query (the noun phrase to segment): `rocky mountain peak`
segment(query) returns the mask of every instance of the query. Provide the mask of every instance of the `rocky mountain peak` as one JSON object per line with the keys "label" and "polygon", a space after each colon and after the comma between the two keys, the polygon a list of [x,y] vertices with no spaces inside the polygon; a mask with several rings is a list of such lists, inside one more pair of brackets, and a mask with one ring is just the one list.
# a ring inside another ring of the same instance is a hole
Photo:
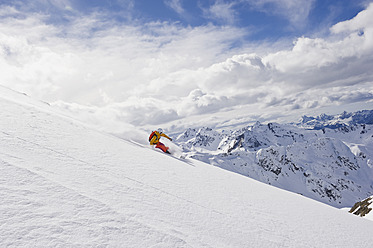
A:
{"label": "rocky mountain peak", "polygon": [[337,125],[335,121],[348,118],[368,122],[371,111],[360,111],[355,113],[349,113],[345,112],[337,116],[323,115],[312,117],[303,116],[300,122],[288,124],[271,123],[265,124],[257,122],[253,125],[235,130],[218,131],[211,128],[189,129],[176,140],[190,156],[213,165],[238,173],[277,187],[295,192],[336,207],[351,206],[357,201],[373,194],[373,125],[366,123]]}

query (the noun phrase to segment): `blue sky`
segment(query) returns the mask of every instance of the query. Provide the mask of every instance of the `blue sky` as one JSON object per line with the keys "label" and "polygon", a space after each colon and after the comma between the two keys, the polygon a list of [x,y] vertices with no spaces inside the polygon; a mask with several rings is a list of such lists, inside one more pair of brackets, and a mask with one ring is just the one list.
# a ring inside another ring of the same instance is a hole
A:
{"label": "blue sky", "polygon": [[195,0],[78,0],[71,1],[65,0],[43,0],[27,1],[1,0],[1,6],[14,6],[18,9],[26,12],[43,13],[49,15],[49,21],[62,24],[70,19],[70,16],[88,15],[97,12],[104,14],[106,18],[125,23],[137,21],[141,23],[156,22],[163,22],[178,23],[183,26],[202,26],[211,24],[218,26],[234,26],[246,29],[248,33],[247,40],[260,40],[265,39],[274,40],[289,37],[293,38],[305,35],[312,35],[326,30],[332,25],[351,18],[364,9],[370,1],[364,0],[310,0],[306,1],[300,0]]}
{"label": "blue sky", "polygon": [[[348,0],[330,1],[291,1],[296,3],[286,6],[288,1],[195,1],[167,1],[158,0],[152,1],[148,1],[139,1],[134,5],[134,9],[138,11],[140,19],[151,21],[157,20],[166,21],[176,21],[186,25],[197,26],[212,23],[215,25],[229,25],[247,28],[250,30],[250,34],[247,38],[251,40],[270,39],[278,39],[284,37],[295,37],[305,35],[310,35],[331,25],[341,21],[350,19],[364,8],[366,1],[352,1]],[[183,10],[179,13],[173,8],[172,2]],[[294,13],[302,15],[292,20]],[[285,8],[280,6],[285,4]]]}
{"label": "blue sky", "polygon": [[32,1],[0,0],[0,65],[3,72],[0,76],[0,84],[50,103],[55,106],[99,121],[103,119],[121,123],[125,122],[144,127],[156,125],[170,126],[229,125],[257,121],[289,120],[304,114],[337,113],[347,110],[371,109],[373,105],[373,58],[373,25],[372,21],[373,1],[262,0],[100,0],[36,0]]}

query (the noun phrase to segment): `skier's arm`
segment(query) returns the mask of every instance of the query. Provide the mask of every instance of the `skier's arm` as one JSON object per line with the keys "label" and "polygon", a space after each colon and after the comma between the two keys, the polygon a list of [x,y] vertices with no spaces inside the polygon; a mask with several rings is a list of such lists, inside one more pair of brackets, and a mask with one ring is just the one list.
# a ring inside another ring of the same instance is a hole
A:
{"label": "skier's arm", "polygon": [[161,133],[161,137],[162,136],[170,140],[171,141],[173,140],[165,134],[163,133]]}

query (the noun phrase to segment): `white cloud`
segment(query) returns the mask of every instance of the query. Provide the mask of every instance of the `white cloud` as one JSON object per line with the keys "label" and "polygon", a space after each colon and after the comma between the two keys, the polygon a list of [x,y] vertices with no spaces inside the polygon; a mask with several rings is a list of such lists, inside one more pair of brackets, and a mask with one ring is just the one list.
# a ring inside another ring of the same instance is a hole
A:
{"label": "white cloud", "polygon": [[38,0],[34,2],[40,2],[42,4],[46,4],[47,2],[52,5],[60,9],[65,10],[71,11],[73,8],[72,9],[72,4],[70,0],[48,0],[50,1],[42,0],[43,1]]}
{"label": "white cloud", "polygon": [[[221,28],[212,26],[208,26],[196,28],[184,28],[180,26],[167,23],[150,23],[143,25],[122,25],[101,20],[99,15],[93,14],[72,21],[71,25],[61,27],[45,24],[43,16],[32,15],[24,19],[18,19],[14,17],[4,19],[0,25],[0,41],[2,54],[0,61],[7,70],[0,75],[1,81],[18,90],[25,91],[31,95],[49,101],[57,99],[63,99],[67,101],[99,105],[104,104],[108,98],[118,101],[132,95],[144,95],[161,94],[160,90],[166,90],[162,85],[168,86],[167,76],[185,69],[192,70],[212,64],[216,59],[226,52],[229,43],[242,35],[234,29]],[[176,89],[167,93],[171,94],[182,94],[180,90]],[[101,98],[106,94],[105,101]]]}
{"label": "white cloud", "polygon": [[291,26],[295,28],[300,28],[306,25],[310,11],[311,11],[316,0],[243,0],[250,4],[254,9],[265,13],[269,15],[282,17],[290,22]]}
{"label": "white cloud", "polygon": [[185,11],[183,7],[182,6],[182,1],[180,0],[164,0],[165,4],[175,11],[177,13],[180,15],[184,13]]}
{"label": "white cloud", "polygon": [[217,0],[216,2],[207,9],[204,9],[204,14],[208,19],[212,19],[227,25],[232,25],[235,23],[237,14],[234,8],[236,4],[237,3],[233,2],[227,3],[221,0]]}
{"label": "white cloud", "polygon": [[373,14],[373,3],[370,3],[367,8],[367,9],[361,12],[353,19],[338,23],[331,28],[331,32],[334,34],[350,34],[350,39],[352,43],[354,40],[359,38],[363,40],[363,42],[356,45],[361,46],[363,52],[370,51],[373,49],[373,22],[372,18]]}
{"label": "white cloud", "polygon": [[20,14],[20,13],[15,7],[9,6],[1,6],[0,11],[0,18],[4,18],[10,16],[18,14]]}
{"label": "white cloud", "polygon": [[357,14],[357,16],[350,20],[345,21],[338,23],[332,27],[331,26],[331,31],[334,33],[350,32],[364,30],[364,29],[373,27],[373,17],[372,19],[373,11],[373,3],[372,3],[367,6],[366,10],[363,11]]}
{"label": "white cloud", "polygon": [[173,121],[181,125],[193,119],[193,123],[200,123],[204,120],[211,122],[232,123],[252,120],[254,116],[268,119],[272,116],[286,115],[294,112],[359,102],[363,106],[373,100],[373,72],[372,21],[366,16],[371,16],[372,5],[351,20],[332,26],[330,36],[321,38],[299,37],[290,49],[278,49],[274,52],[248,53],[238,48],[232,50],[231,45],[246,34],[242,29],[209,25],[198,27],[183,27],[176,24],[165,22],[119,24],[108,20],[100,12],[73,19],[63,27],[46,23],[45,16],[38,14],[22,14],[13,8],[9,9],[10,16],[0,12],[0,65],[2,69],[0,84],[49,102],[64,109],[82,114],[83,118],[101,125],[100,118],[105,118],[105,122],[116,123],[115,128],[124,122],[139,126],[156,125]]}
{"label": "white cloud", "polygon": [[[372,31],[373,25],[369,18],[365,18],[366,14],[372,12],[372,4],[368,9],[362,12],[352,20],[338,24],[332,27],[333,33],[344,33],[344,35],[339,35],[337,38],[333,36],[322,39],[318,38],[312,39],[304,37],[298,38],[294,45],[293,49],[288,51],[282,51],[268,55],[264,58],[264,62],[281,73],[298,85],[304,85],[304,87],[311,87],[315,85],[326,88],[330,85],[354,85],[366,81],[372,80],[372,74],[370,74],[368,68],[372,66],[372,60],[371,55],[373,51],[372,40]],[[356,23],[360,24],[355,28],[349,28]],[[312,85],[309,81],[314,81]]]}

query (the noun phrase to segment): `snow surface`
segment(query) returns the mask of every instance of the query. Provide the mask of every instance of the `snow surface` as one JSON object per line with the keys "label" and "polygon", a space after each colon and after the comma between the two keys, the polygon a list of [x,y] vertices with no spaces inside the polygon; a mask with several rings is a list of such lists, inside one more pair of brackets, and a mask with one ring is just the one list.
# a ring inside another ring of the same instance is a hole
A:
{"label": "snow surface", "polygon": [[365,247],[373,242],[373,222],[312,200],[256,181],[252,179],[192,159],[182,160],[90,128],[71,118],[60,114],[47,104],[35,101],[26,96],[0,87],[0,200],[0,247],[7,247]]}

